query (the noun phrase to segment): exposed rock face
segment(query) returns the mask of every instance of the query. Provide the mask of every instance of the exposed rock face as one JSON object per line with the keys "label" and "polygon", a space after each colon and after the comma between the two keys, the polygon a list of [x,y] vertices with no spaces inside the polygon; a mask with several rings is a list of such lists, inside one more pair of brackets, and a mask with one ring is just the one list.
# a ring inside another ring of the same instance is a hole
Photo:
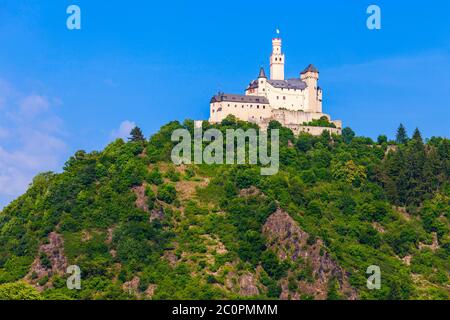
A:
{"label": "exposed rock face", "polygon": [[431,245],[427,245],[422,243],[419,243],[419,249],[422,250],[426,248],[428,248],[433,251],[435,251],[439,249],[440,247],[437,235],[437,233],[435,232],[432,233],[433,240]]}
{"label": "exposed rock face", "polygon": [[240,190],[240,196],[243,197],[255,196],[262,195],[261,189],[260,191],[257,187],[254,186],[248,187],[250,188]]}
{"label": "exposed rock face", "polygon": [[162,207],[156,208],[152,210],[149,210],[148,203],[148,198],[145,193],[146,189],[146,185],[144,184],[140,186],[137,186],[132,189],[136,196],[136,200],[135,203],[136,207],[148,213],[150,213],[150,222],[154,220],[162,220],[164,217],[164,211]]}
{"label": "exposed rock face", "polygon": [[145,293],[146,297],[150,299],[152,298],[154,294],[156,289],[157,289],[157,285],[153,284],[150,284],[146,290]]}
{"label": "exposed rock face", "polygon": [[[49,242],[40,246],[37,256],[31,267],[30,272],[26,278],[33,282],[37,282],[46,276],[50,277],[56,274],[61,275],[65,274],[68,264],[67,259],[64,254],[64,248],[62,236],[61,236],[55,232],[49,233],[48,240]],[[49,261],[49,265],[46,265],[41,259],[41,255],[47,257]]]}
{"label": "exposed rock face", "polygon": [[251,274],[243,274],[239,279],[239,283],[240,289],[239,294],[244,297],[255,296],[259,294],[259,290],[256,285],[255,283],[256,283],[254,276]]}
{"label": "exposed rock face", "polygon": [[177,264],[178,260],[178,258],[173,251],[165,251],[164,254],[165,259],[168,261],[171,266],[175,266]]}
{"label": "exposed rock face", "polygon": [[[290,259],[294,261],[301,259],[306,263],[310,264],[312,271],[314,280],[310,282],[296,280],[300,291],[303,294],[313,295],[317,299],[327,299],[327,294],[329,281],[335,279],[338,283],[340,292],[346,299],[357,299],[356,291],[350,287],[349,283],[344,271],[330,257],[328,253],[324,250],[322,241],[318,240],[312,245],[308,245],[309,234],[300,229],[296,222],[285,212],[279,209],[268,218],[263,228],[263,232],[268,240],[268,247],[272,249],[278,256],[281,260]],[[294,292],[290,293],[286,281],[281,281],[283,291],[280,298],[298,297],[298,292]]]}
{"label": "exposed rock face", "polygon": [[152,210],[150,216],[150,222],[154,220],[163,220],[165,216],[164,211],[162,207],[160,207]]}
{"label": "exposed rock face", "polygon": [[145,193],[146,188],[145,185],[140,185],[142,186],[137,186],[132,189],[136,196],[136,200],[135,203],[136,207],[146,212],[149,212],[148,205],[148,199]]}
{"label": "exposed rock face", "polygon": [[130,294],[131,295],[137,295],[139,291],[139,287],[140,281],[139,277],[135,276],[132,280],[129,281],[124,283],[122,287],[124,291]]}

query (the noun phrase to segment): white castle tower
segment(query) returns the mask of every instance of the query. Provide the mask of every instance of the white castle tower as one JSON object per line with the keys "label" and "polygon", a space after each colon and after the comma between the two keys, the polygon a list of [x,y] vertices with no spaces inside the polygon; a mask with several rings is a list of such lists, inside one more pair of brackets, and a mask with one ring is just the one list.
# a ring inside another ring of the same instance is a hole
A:
{"label": "white castle tower", "polygon": [[281,38],[275,38],[273,39],[272,40],[272,53],[270,59],[270,79],[273,80],[284,80],[284,71],[285,57],[283,53],[282,52],[282,42]]}

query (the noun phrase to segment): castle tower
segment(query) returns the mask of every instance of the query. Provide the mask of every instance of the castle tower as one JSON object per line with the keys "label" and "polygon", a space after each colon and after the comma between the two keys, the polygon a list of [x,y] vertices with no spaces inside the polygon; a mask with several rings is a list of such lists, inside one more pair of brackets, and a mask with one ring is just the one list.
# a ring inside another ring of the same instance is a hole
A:
{"label": "castle tower", "polygon": [[270,79],[273,80],[284,80],[284,73],[285,57],[283,53],[282,52],[282,42],[281,38],[274,38],[272,41],[272,54],[270,58]]}
{"label": "castle tower", "polygon": [[317,112],[322,113],[322,90],[318,86],[319,72],[317,68],[311,64],[301,73],[301,78],[307,85],[307,97],[308,103],[306,104],[310,107],[306,111],[313,112]]}

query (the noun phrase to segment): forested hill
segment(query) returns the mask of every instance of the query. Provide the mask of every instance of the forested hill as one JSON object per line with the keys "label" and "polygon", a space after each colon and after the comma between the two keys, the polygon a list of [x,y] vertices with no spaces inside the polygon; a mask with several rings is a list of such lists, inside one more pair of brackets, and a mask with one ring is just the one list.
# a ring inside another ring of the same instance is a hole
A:
{"label": "forested hill", "polygon": [[[68,160],[62,174],[44,173],[37,176],[27,192],[0,212],[0,299],[214,299],[256,298],[283,299],[449,299],[450,140],[435,137],[424,142],[418,129],[410,139],[401,126],[395,143],[382,136],[375,142],[368,138],[358,137],[347,127],[342,136],[330,136],[326,131],[320,138],[307,135],[294,136],[291,131],[273,121],[270,128],[281,128],[280,172],[272,176],[262,176],[257,165],[173,165],[169,157],[172,149],[171,135],[174,129],[186,128],[193,132],[193,121],[168,123],[147,141],[136,128],[129,143],[118,139],[100,152],[78,152]],[[81,291],[66,288],[66,267],[78,264],[82,273]],[[368,290],[366,269],[372,265],[380,266],[382,287],[378,290]],[[215,127],[224,132],[229,128],[247,128],[255,126],[228,118]]]}

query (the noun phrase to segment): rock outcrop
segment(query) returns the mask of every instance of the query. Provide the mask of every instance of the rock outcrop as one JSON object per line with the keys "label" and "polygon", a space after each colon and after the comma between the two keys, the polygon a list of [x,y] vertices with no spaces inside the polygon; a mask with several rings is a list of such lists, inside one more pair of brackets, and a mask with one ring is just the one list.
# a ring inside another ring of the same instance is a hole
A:
{"label": "rock outcrop", "polygon": [[293,262],[299,259],[312,270],[313,281],[295,280],[299,289],[294,292],[289,292],[286,278],[281,282],[282,290],[281,298],[285,299],[289,298],[299,298],[299,292],[304,295],[314,296],[315,299],[327,299],[328,287],[331,281],[337,281],[340,293],[343,298],[355,300],[357,297],[356,291],[349,285],[347,277],[343,269],[333,260],[325,249],[321,240],[312,241],[308,241],[309,234],[303,231],[298,225],[287,213],[280,209],[270,216],[263,227],[263,232],[268,240],[268,247],[274,251],[281,260],[291,259]]}
{"label": "rock outcrop", "polygon": [[259,294],[259,290],[256,285],[256,281],[253,275],[253,274],[248,273],[243,275],[239,278],[239,288],[240,286],[239,294],[242,296],[246,297],[255,296]]}
{"label": "rock outcrop", "polygon": [[41,283],[42,279],[46,277],[49,278],[54,275],[64,275],[68,264],[66,256],[64,254],[64,243],[61,235],[53,232],[48,235],[48,243],[41,245],[39,249],[38,254],[31,266],[30,271],[26,278],[33,283],[43,287],[47,287],[48,283]]}

